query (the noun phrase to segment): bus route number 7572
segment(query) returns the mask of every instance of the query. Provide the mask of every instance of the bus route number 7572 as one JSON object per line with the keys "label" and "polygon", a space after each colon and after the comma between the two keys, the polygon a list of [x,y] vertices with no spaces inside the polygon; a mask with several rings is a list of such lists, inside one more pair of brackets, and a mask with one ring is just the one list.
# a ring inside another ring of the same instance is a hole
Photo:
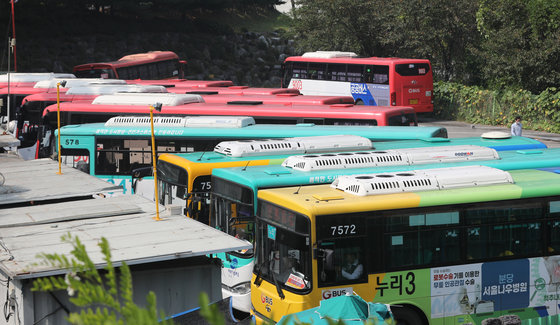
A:
{"label": "bus route number 7572", "polygon": [[332,226],[330,227],[333,236],[340,235],[345,235],[356,234],[356,226],[353,224],[349,224],[351,225],[342,225]]}

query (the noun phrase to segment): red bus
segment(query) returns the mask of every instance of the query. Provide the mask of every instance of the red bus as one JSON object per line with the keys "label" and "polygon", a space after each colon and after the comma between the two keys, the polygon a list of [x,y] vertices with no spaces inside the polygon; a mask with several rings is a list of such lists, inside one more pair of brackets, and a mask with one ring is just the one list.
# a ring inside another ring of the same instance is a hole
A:
{"label": "red bus", "polygon": [[[60,88],[60,94],[65,93],[70,87],[81,86],[93,83],[98,84],[121,84],[126,85],[126,81],[120,80],[84,79],[77,79],[71,74],[35,73],[22,73],[16,76],[15,80],[20,80],[17,87],[13,87],[12,78],[10,76],[10,87],[6,86],[0,88],[0,116],[7,116],[8,94],[10,98],[10,120],[15,119],[17,111],[22,104],[23,99],[28,96],[34,94],[51,93],[56,102],[56,93],[57,83],[65,81],[65,86]],[[0,78],[0,86],[2,83]]]}
{"label": "red bus", "polygon": [[201,94],[201,95],[206,103],[219,104],[272,104],[295,105],[323,105],[346,104],[354,104],[354,99],[350,96],[307,96],[290,93],[271,95],[225,95],[215,93],[217,94]]}
{"label": "red bus", "polygon": [[[168,116],[183,116],[187,115],[208,116],[252,116],[258,124],[291,124],[336,125],[402,126],[417,125],[414,109],[410,107],[387,107],[357,106],[350,104],[320,105],[295,105],[291,106],[281,105],[246,105],[210,104],[203,103],[202,98],[198,96],[201,102],[178,105],[168,105],[162,100],[151,94],[143,103],[138,99],[134,105],[111,104],[105,103],[104,97],[113,97],[118,95],[99,96],[92,103],[84,102],[66,102],[60,104],[61,116],[61,125],[103,122],[114,116],[136,115],[149,113],[148,105],[158,102],[164,102],[161,114]],[[40,145],[38,157],[48,157],[52,151],[50,147],[52,132],[57,126],[57,105],[51,105],[45,109],[43,115],[44,133],[39,134],[38,142]],[[445,133],[437,137],[448,137]]]}
{"label": "red bus", "polygon": [[[404,126],[417,125],[414,110],[409,107],[358,106],[351,104],[313,105],[304,105],[264,104],[258,101],[236,102],[228,104],[219,104],[205,103],[202,96],[183,94],[123,94],[106,95],[100,96],[91,102],[60,103],[61,112],[70,119],[65,120],[65,124],[75,124],[99,122],[105,121],[115,115],[139,114],[148,112],[148,105],[158,102],[163,104],[163,111],[159,114],[172,115],[232,115],[253,116],[258,123],[278,124],[312,123],[320,125],[353,125]],[[43,115],[50,121],[50,115],[56,112],[56,105],[51,105],[44,110]]]}
{"label": "red bus", "polygon": [[[23,98],[17,119],[16,135],[21,141],[20,149],[20,155],[25,159],[29,159],[36,156],[36,149],[38,134],[44,132],[41,130],[43,123],[42,115],[45,108],[51,105],[56,105],[57,99],[56,89],[49,88],[44,92],[32,94]],[[62,88],[59,97],[60,102],[70,102],[75,101],[90,102],[100,95],[109,94],[113,94],[121,92],[132,93],[167,93],[166,88],[162,86],[146,85],[132,85],[124,83],[122,84],[92,84],[85,86],[74,86],[70,88]],[[24,148],[31,148],[24,153],[21,150]],[[73,81],[70,85],[79,83]],[[31,154],[26,152],[30,150]]]}
{"label": "red bus", "polygon": [[281,88],[257,88],[245,86],[216,87],[180,87],[176,87],[170,88],[167,91],[176,93],[197,94],[203,95],[208,94],[233,95],[267,95],[290,94],[294,94],[299,95],[300,93],[297,89]]}
{"label": "red bus", "polygon": [[[203,115],[224,116],[251,116],[260,124],[292,124],[341,125],[402,126],[417,125],[416,115],[412,107],[385,107],[357,106],[350,104],[320,105],[296,105],[288,106],[284,105],[244,104],[240,105],[216,104],[205,104],[201,96],[193,95],[165,94],[119,94],[115,95],[98,96],[92,103],[86,102],[68,102],[60,104],[62,125],[104,122],[115,116],[145,114],[149,113],[148,105],[154,104],[158,102],[163,104],[162,114],[168,116]],[[53,131],[57,125],[57,105],[51,105],[44,110],[43,115],[42,127],[43,132],[38,133],[38,157],[50,156]]]}
{"label": "red bus", "polygon": [[[10,87],[6,87],[0,88],[0,116],[8,116],[8,110],[9,112],[9,121],[16,119],[16,113],[21,105],[24,98],[29,95],[33,94],[42,93],[50,90],[46,88],[35,88],[31,85],[26,87],[11,87],[11,84]],[[8,103],[9,105],[9,111],[8,108]],[[55,94],[56,96],[56,89]]]}
{"label": "red bus", "polygon": [[233,86],[233,82],[228,80],[218,80],[214,81],[202,80],[171,79],[167,80],[140,80],[136,79],[134,80],[127,80],[128,83],[146,85],[159,85],[164,86],[169,88],[173,87],[184,88],[195,88],[218,87],[224,87]]}
{"label": "red bus", "polygon": [[145,53],[133,54],[125,56],[116,61],[111,62],[91,63],[79,65],[73,68],[73,73],[79,78],[129,79],[149,79],[153,80],[162,79],[180,79],[184,78],[184,67],[187,61],[179,60],[178,56],[174,52],[168,51],[152,51]]}
{"label": "red bus", "polygon": [[412,106],[416,112],[433,112],[433,76],[430,61],[426,59],[386,58],[374,57],[360,58],[353,52],[318,51],[316,52],[307,52],[301,56],[287,57],[282,68],[282,87],[298,89],[303,95],[329,95],[352,96],[357,104],[388,106]]}

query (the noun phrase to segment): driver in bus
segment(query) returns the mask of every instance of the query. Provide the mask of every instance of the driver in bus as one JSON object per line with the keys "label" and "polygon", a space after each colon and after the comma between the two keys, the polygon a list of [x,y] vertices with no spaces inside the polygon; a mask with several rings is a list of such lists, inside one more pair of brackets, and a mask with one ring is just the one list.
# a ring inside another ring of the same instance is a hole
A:
{"label": "driver in bus", "polygon": [[363,265],[359,261],[357,254],[354,252],[350,252],[345,255],[346,263],[342,268],[341,273],[342,277],[348,280],[354,280],[358,279],[362,276],[363,272]]}

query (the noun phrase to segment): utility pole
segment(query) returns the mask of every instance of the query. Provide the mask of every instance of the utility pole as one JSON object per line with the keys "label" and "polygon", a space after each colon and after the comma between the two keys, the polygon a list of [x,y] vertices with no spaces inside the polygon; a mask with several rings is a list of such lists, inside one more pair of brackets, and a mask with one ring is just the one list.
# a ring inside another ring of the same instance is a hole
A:
{"label": "utility pole", "polygon": [[10,45],[13,51],[14,57],[14,72],[17,72],[17,65],[16,46],[16,41],[15,22],[15,21],[14,0],[11,0],[11,6],[12,26],[12,39]]}

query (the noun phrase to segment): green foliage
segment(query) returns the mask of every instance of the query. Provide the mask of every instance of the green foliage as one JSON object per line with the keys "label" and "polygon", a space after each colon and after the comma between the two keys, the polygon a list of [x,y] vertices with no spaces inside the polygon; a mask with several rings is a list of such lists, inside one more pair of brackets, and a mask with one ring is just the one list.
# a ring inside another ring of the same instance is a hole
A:
{"label": "green foliage", "polygon": [[350,0],[300,0],[298,9],[294,11],[293,35],[296,39],[298,51],[325,50],[352,51],[366,56],[426,58],[431,60],[436,80],[459,82],[465,84],[489,85],[492,89],[521,88],[537,94],[560,83],[560,29],[560,0],[409,0],[366,1]]}
{"label": "green foliage", "polygon": [[381,53],[383,47],[382,40],[383,24],[382,17],[374,13],[385,12],[390,8],[385,6],[385,2],[375,1],[343,0],[301,0],[296,2],[298,6],[293,12],[294,19],[293,27],[297,41],[298,49],[304,51],[327,50],[353,51],[363,55],[369,55]]}
{"label": "green foliage", "polygon": [[477,14],[477,25],[482,37],[480,49],[477,53],[484,62],[482,70],[489,84],[493,89],[512,88],[522,88],[537,93],[560,84],[560,68],[557,63],[560,57],[560,1],[556,0],[481,0]]}
{"label": "green foliage", "polygon": [[522,116],[524,128],[550,132],[560,132],[560,90],[554,87],[548,88],[536,96],[527,90],[515,90],[493,91],[474,86],[465,86],[457,83],[437,82],[434,85],[434,114],[441,118],[462,120],[466,122],[509,127],[517,115]]}
{"label": "green foliage", "polygon": [[[58,254],[39,254],[43,264],[67,270],[66,275],[37,279],[33,284],[32,291],[49,291],[66,290],[70,297],[70,302],[79,307],[84,308],[78,313],[70,313],[68,321],[73,324],[95,325],[100,324],[157,324],[159,318],[164,319],[163,314],[158,315],[156,308],[156,295],[151,291],[146,298],[146,308],[139,307],[133,302],[132,277],[128,267],[124,262],[117,272],[112,263],[109,243],[105,238],[101,238],[100,247],[106,264],[104,268],[105,272],[99,272],[88,255],[85,247],[78,238],[68,234],[62,237],[62,241],[72,245],[71,258]],[[161,324],[172,324],[172,321],[162,321]]]}
{"label": "green foliage", "polygon": [[298,51],[333,50],[352,51],[365,56],[428,58],[432,61],[436,78],[447,80],[453,79],[469,83],[476,81],[477,58],[472,51],[478,41],[475,21],[476,1],[465,0],[461,1],[449,0],[416,0],[406,1],[398,0],[376,1],[341,0],[301,0],[297,2],[299,6],[294,12],[293,35],[297,41]]}
{"label": "green foliage", "polygon": [[220,312],[218,307],[215,305],[210,305],[208,295],[202,291],[199,296],[200,313],[204,318],[207,322],[213,325],[225,325],[225,320],[224,315]]}

